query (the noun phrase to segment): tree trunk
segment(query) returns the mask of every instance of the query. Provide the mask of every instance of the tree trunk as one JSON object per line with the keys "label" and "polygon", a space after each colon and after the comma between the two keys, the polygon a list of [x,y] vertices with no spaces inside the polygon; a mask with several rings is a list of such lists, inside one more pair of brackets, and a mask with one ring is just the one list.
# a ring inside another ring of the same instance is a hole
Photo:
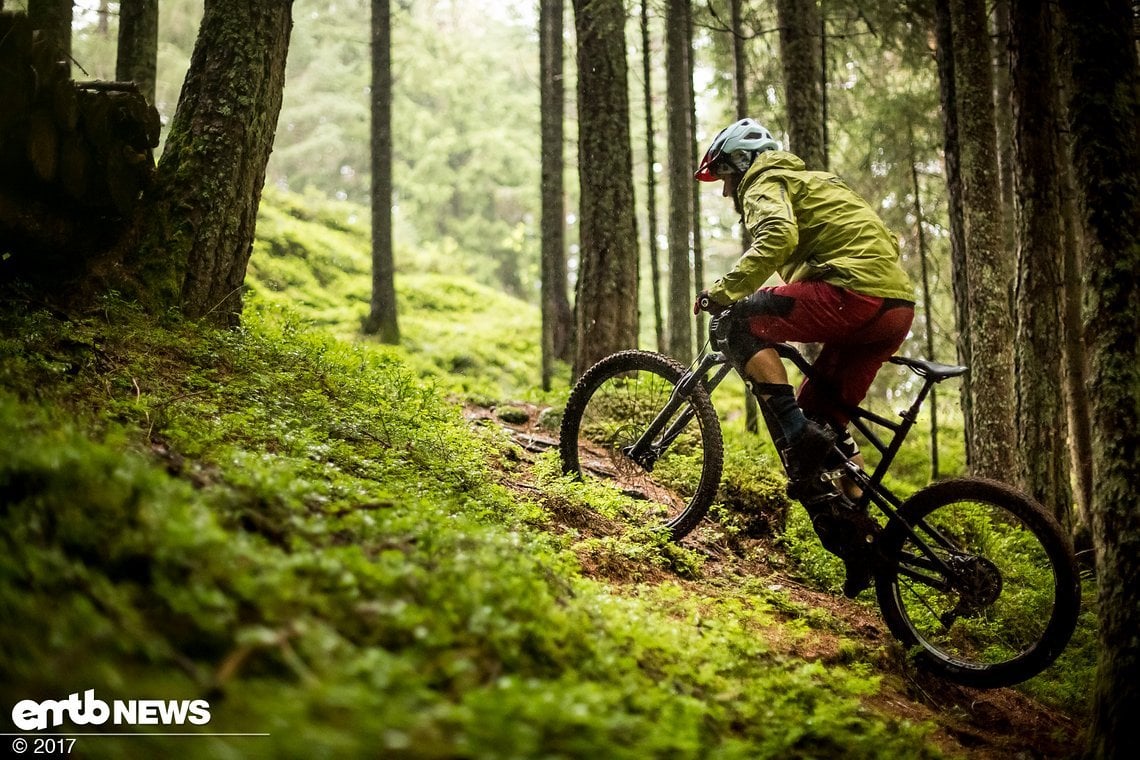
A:
{"label": "tree trunk", "polygon": [[1022,455],[1021,487],[1053,512],[1062,525],[1072,525],[1068,476],[1062,354],[1063,276],[1064,258],[1060,195],[1057,130],[1046,126],[1057,124],[1054,34],[1050,15],[1036,1],[1012,0],[1009,7],[1014,116],[1013,143],[1015,164],[1017,265],[1016,318],[1016,416],[1017,446]]}
{"label": "tree trunk", "polygon": [[[929,255],[924,228],[925,216],[921,199],[921,188],[919,180],[918,161],[914,148],[913,128],[909,128],[909,133],[911,179],[914,197],[914,208],[916,235],[920,263],[922,302],[924,317],[926,359],[935,362],[933,308],[931,297],[928,261]],[[930,424],[931,480],[937,480],[940,476],[938,437],[939,430],[938,421],[937,388],[932,387],[929,394]]]}
{"label": "tree trunk", "polygon": [[158,28],[159,15],[158,0],[123,0],[120,4],[116,75],[119,81],[134,81],[149,102],[154,103],[156,86]]}
{"label": "tree trunk", "polygon": [[648,241],[654,325],[655,343],[658,352],[668,353],[663,311],[661,300],[659,248],[657,243],[658,231],[657,224],[656,135],[652,89],[652,59],[650,45],[649,0],[641,0],[640,27],[642,44],[643,88],[646,128],[646,147],[647,155],[646,166]]}
{"label": "tree trunk", "polygon": [[634,210],[627,74],[624,32],[625,17],[623,0],[574,0],[575,18],[578,46],[579,174],[581,198],[580,257],[576,312],[577,331],[574,373],[576,377],[601,358],[617,350],[636,347],[638,331],[638,243]]}
{"label": "tree trunk", "polygon": [[41,30],[44,37],[56,50],[54,60],[67,62],[67,70],[70,71],[73,7],[73,0],[28,0],[27,15],[33,29]]}
{"label": "tree trunk", "polygon": [[[694,286],[705,281],[700,211],[701,185],[693,176],[696,169],[695,158],[703,154],[702,146],[698,145],[696,128],[697,122],[696,99],[694,82],[695,72],[695,62],[692,5],[691,0],[686,0],[684,8],[685,22],[686,84],[689,115],[688,119],[690,148],[687,171],[690,190],[690,205],[692,240],[693,283],[688,300],[694,301],[702,288]],[[700,345],[707,330],[705,312],[700,312],[695,318],[696,346]]]}
{"label": "tree trunk", "polygon": [[1012,262],[1003,242],[1001,203],[994,120],[992,72],[986,26],[984,0],[951,0],[957,113],[963,198],[966,262],[968,270],[969,336],[972,358],[971,405],[972,471],[979,476],[1007,479],[1017,470],[1013,414],[1013,330],[1011,306]]}
{"label": "tree trunk", "polygon": [[[939,77],[941,111],[944,140],[944,167],[948,192],[948,211],[950,239],[952,283],[957,331],[957,361],[964,366],[972,366],[969,328],[970,318],[968,292],[968,268],[966,264],[965,233],[954,61],[952,23],[949,0],[935,0],[935,15],[936,59]],[[963,415],[967,462],[976,461],[976,455],[973,450],[971,389],[972,385],[971,374],[962,376],[960,397]]]}
{"label": "tree trunk", "polygon": [[733,85],[735,112],[737,120],[749,117],[748,92],[746,77],[747,65],[747,51],[743,34],[743,0],[730,0],[733,67]]}
{"label": "tree trunk", "polygon": [[371,175],[370,195],[371,203],[372,285],[369,316],[363,330],[369,334],[376,334],[381,342],[394,345],[400,342],[395,284],[395,269],[392,232],[392,170],[391,97],[392,92],[390,16],[389,0],[371,0],[371,72],[372,82],[370,99],[371,115],[370,139]]}
{"label": "tree trunk", "polygon": [[780,43],[791,150],[803,160],[809,169],[823,169],[828,165],[823,136],[823,113],[820,66],[821,56],[821,19],[817,0],[778,0],[776,4],[780,30]]}
{"label": "tree trunk", "polygon": [[686,363],[692,358],[693,342],[691,305],[693,300],[691,253],[692,189],[693,178],[690,171],[692,144],[690,124],[688,49],[686,17],[687,0],[669,0],[666,7],[666,100],[667,106],[669,187],[668,240],[669,259],[668,338],[668,354]]}
{"label": "tree trunk", "polygon": [[[1093,466],[1091,404],[1088,389],[1088,357],[1082,311],[1083,288],[1082,275],[1085,265],[1083,257],[1084,235],[1072,162],[1072,143],[1067,109],[1072,86],[1070,68],[1064,64],[1057,66],[1059,114],[1056,128],[1060,143],[1058,161],[1064,241],[1063,289],[1064,301],[1061,343],[1065,370],[1063,374],[1069,436],[1069,454],[1076,518],[1074,537],[1078,550],[1091,549]],[[1055,27],[1059,32],[1056,41],[1056,61],[1068,61],[1072,48],[1059,10],[1054,7]]]}
{"label": "tree trunk", "polygon": [[[1003,214],[1006,220],[1016,219],[1016,211],[1014,207],[1014,175],[1015,171],[1013,98],[1010,62],[1011,58],[1010,0],[995,0],[992,13],[993,23],[994,97],[996,134]],[[1008,250],[1014,250],[1017,243],[1014,224],[1006,224],[1003,228],[1005,244]]]}
{"label": "tree trunk", "polygon": [[241,292],[253,241],[256,217],[281,102],[291,23],[291,0],[207,0],[194,52],[158,170],[156,185],[142,218],[141,244],[128,264],[139,277],[142,297],[155,309],[178,302],[187,316],[224,324],[237,324],[242,308]]}
{"label": "tree trunk", "polygon": [[1140,167],[1140,69],[1132,34],[1129,0],[1062,0],[1061,7],[1072,37],[1070,118],[1076,179],[1083,194],[1082,208],[1088,233],[1085,302],[1090,358],[1089,390],[1092,401],[1094,469],[1092,518],[1097,561],[1100,656],[1094,700],[1090,753],[1093,758],[1125,757],[1132,749],[1136,718],[1140,713],[1140,563],[1140,514],[1136,500],[1136,484],[1140,482],[1140,307]]}
{"label": "tree trunk", "polygon": [[563,41],[563,0],[540,0],[540,53],[542,165],[541,169],[542,241],[542,381],[544,390],[551,390],[554,359],[569,359],[572,317],[567,294],[567,271],[565,249],[564,169],[563,150],[564,130]]}
{"label": "tree trunk", "polygon": [[[743,0],[731,0],[730,4],[734,79],[733,78],[735,111],[736,119],[743,119],[749,117],[748,91],[745,73],[747,69],[747,51],[744,43],[742,10]],[[758,401],[746,385],[743,390],[745,413],[745,430],[752,433],[760,433]],[[746,226],[742,224],[742,254],[751,246],[751,236]]]}

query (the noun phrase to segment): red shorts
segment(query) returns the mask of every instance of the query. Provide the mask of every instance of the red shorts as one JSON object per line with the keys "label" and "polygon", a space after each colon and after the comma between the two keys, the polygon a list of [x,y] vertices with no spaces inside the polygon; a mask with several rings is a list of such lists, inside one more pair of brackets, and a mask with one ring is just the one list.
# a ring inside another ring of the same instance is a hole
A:
{"label": "red shorts", "polygon": [[752,299],[759,302],[760,312],[747,319],[749,333],[766,342],[823,343],[823,348],[814,364],[819,381],[806,380],[799,390],[799,404],[805,413],[846,424],[849,418],[836,403],[836,394],[843,403],[856,406],[864,399],[879,369],[899,348],[907,337],[914,315],[914,306],[911,302],[861,295],[818,280],[761,289]]}

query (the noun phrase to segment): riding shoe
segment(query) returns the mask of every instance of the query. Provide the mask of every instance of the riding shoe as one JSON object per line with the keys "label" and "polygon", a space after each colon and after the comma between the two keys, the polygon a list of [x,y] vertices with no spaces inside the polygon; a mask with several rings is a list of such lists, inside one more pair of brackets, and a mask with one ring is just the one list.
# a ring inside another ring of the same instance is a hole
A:
{"label": "riding shoe", "polygon": [[854,504],[840,493],[833,491],[830,498],[818,498],[810,503],[805,502],[813,527],[825,549],[841,558],[845,563],[846,577],[843,589],[845,596],[853,598],[870,586],[873,578],[874,551],[873,540],[881,531],[881,527],[865,513],[855,508]]}
{"label": "riding shoe", "polygon": [[812,420],[808,420],[802,433],[783,453],[787,468],[788,478],[787,494],[790,498],[799,500],[811,495],[814,490],[813,486],[828,454],[833,448],[836,438],[834,431]]}
{"label": "riding shoe", "polygon": [[851,557],[843,558],[846,574],[843,590],[844,595],[850,599],[854,599],[864,590],[871,586],[873,577],[868,549],[855,554]]}

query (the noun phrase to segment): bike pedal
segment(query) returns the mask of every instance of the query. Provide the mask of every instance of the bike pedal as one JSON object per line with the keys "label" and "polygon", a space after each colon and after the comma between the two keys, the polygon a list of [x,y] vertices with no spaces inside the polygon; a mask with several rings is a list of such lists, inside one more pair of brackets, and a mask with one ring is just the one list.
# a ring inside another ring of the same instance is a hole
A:
{"label": "bike pedal", "polygon": [[834,470],[826,470],[820,473],[820,477],[825,481],[832,483],[835,483],[841,480],[845,475],[844,471],[838,469]]}

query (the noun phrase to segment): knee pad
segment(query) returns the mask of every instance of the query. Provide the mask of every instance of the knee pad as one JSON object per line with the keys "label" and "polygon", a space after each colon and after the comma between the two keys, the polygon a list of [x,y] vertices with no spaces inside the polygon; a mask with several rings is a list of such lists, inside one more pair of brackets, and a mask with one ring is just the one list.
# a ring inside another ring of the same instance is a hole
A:
{"label": "knee pad", "polygon": [[751,333],[746,318],[734,317],[729,329],[728,335],[724,347],[724,353],[737,371],[744,377],[744,368],[748,361],[757,353],[772,346],[772,343]]}
{"label": "knee pad", "polygon": [[736,306],[737,313],[742,316],[766,316],[782,318],[788,317],[794,309],[796,302],[794,297],[778,293],[771,289],[761,289],[739,301]]}

